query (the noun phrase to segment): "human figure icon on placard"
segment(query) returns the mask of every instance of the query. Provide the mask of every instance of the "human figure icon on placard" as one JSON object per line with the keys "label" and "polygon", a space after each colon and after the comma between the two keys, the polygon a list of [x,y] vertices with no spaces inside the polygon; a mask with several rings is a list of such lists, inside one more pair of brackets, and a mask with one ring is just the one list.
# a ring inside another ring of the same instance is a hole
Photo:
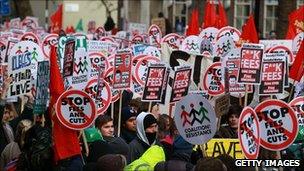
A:
{"label": "human figure icon on placard", "polygon": [[187,122],[189,125],[191,125],[191,124],[187,117],[189,116],[189,113],[185,111],[185,106],[183,105],[182,104],[181,109],[182,109],[181,118],[183,121],[183,128]]}
{"label": "human figure icon on placard", "polygon": [[210,123],[210,120],[207,116],[208,112],[207,109],[203,106],[203,102],[199,102],[200,107],[199,111],[199,115],[202,115],[201,123],[203,123],[205,119],[209,121]]}
{"label": "human figure icon on placard", "polygon": [[18,51],[17,49],[16,54],[21,54],[22,53],[21,46],[18,46]]}
{"label": "human figure icon on placard", "polygon": [[191,123],[192,127],[195,122],[196,121],[200,123],[201,124],[202,124],[201,120],[199,120],[197,116],[201,115],[200,114],[197,110],[194,109],[194,104],[191,103],[190,105],[191,109],[189,116],[191,117],[193,114],[193,118]]}
{"label": "human figure icon on placard", "polygon": [[38,60],[37,59],[38,53],[36,52],[36,48],[33,48],[32,57],[31,61],[34,60],[37,62]]}
{"label": "human figure icon on placard", "polygon": [[84,67],[83,72],[86,72],[84,71],[88,72],[87,66],[88,68],[88,63],[86,59],[86,55],[84,58],[83,67]]}

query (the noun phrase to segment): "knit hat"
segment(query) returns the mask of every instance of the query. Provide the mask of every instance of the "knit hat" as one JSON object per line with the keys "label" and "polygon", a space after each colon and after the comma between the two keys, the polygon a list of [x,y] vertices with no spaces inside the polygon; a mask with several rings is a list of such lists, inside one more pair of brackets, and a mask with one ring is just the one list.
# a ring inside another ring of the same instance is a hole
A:
{"label": "knit hat", "polygon": [[137,113],[129,107],[124,107],[122,110],[121,123],[123,124],[124,123],[130,118],[135,116],[136,118],[137,114]]}
{"label": "knit hat", "polygon": [[116,154],[108,154],[99,158],[97,164],[98,170],[109,170],[118,171],[122,171],[126,164],[126,160],[122,155]]}
{"label": "knit hat", "polygon": [[183,139],[181,135],[178,135],[174,140],[173,145],[173,149],[175,153],[184,153],[191,154],[192,150],[192,146],[193,148],[192,144],[191,144]]}
{"label": "knit hat", "polygon": [[157,121],[155,117],[151,114],[150,114],[146,115],[146,117],[144,119],[144,123],[143,121],[144,126],[144,130],[145,129],[151,126],[152,124],[157,123]]}

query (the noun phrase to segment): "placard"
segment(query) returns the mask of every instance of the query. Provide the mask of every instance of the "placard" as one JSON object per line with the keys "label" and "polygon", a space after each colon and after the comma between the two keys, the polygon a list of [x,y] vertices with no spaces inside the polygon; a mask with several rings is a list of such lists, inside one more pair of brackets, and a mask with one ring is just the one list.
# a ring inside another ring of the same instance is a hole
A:
{"label": "placard", "polygon": [[8,62],[8,56],[10,55],[11,51],[11,50],[15,44],[19,42],[19,40],[15,38],[9,38],[7,42],[5,55],[4,62]]}
{"label": "placard", "polygon": [[304,96],[300,96],[302,97],[298,97],[292,100],[289,104],[296,114],[298,119],[299,128],[299,132],[298,133],[295,141],[303,141],[304,139]]}
{"label": "placard", "polygon": [[294,141],[297,135],[298,131],[298,120],[296,114],[288,104],[282,101],[278,100],[267,100],[256,106],[255,111],[258,117],[259,121],[260,133],[260,137],[261,145],[265,148],[270,150],[279,151],[284,149],[291,145]]}
{"label": "placard", "polygon": [[144,86],[146,79],[147,76],[147,72],[148,64],[152,62],[160,62],[160,59],[156,57],[150,56],[146,56],[142,58],[138,58],[138,62],[136,63],[134,73],[134,77],[136,80],[136,82],[142,86]]}
{"label": "placard", "polygon": [[37,35],[31,32],[27,32],[25,33],[21,36],[20,41],[31,41],[39,45],[40,45],[40,41]]}
{"label": "placard", "polygon": [[70,89],[70,90],[65,91],[58,99],[55,107],[56,111],[56,115],[60,122],[65,126],[71,129],[77,130],[81,130],[86,128],[90,126],[94,121],[96,114],[96,108],[95,104],[93,100],[87,93],[83,92],[84,91]]}
{"label": "placard", "polygon": [[145,33],[147,30],[147,25],[145,24],[138,23],[134,23],[130,22],[129,24],[128,22],[128,32],[130,32],[133,36],[135,35],[139,35]]}
{"label": "placard", "polygon": [[90,55],[89,56],[91,64],[91,69],[90,78],[96,77],[97,79],[98,77],[98,69],[102,64],[104,67],[104,71],[106,71],[110,66],[110,65],[107,58],[101,53],[96,52],[92,52],[88,54]]}
{"label": "placard", "polygon": [[259,153],[260,141],[260,135],[259,124],[257,116],[255,112],[252,108],[248,107],[245,107],[242,112],[239,119],[238,128],[238,135],[242,149],[243,152],[247,159],[257,159]]}
{"label": "placard", "polygon": [[203,80],[203,86],[204,90],[208,91],[208,94],[214,96],[219,95],[225,92],[225,86],[224,86],[222,70],[221,66],[221,62],[215,62],[209,67],[205,73]]}
{"label": "placard", "polygon": [[149,27],[148,31],[149,37],[149,42],[150,44],[158,47],[159,48],[160,48],[160,44],[162,37],[162,32],[158,26],[154,24],[153,24]]}
{"label": "placard", "polygon": [[222,116],[228,113],[230,105],[230,94],[228,93],[219,97],[215,100],[215,107],[214,107],[216,115],[219,119],[220,116]]}
{"label": "placard", "polygon": [[41,61],[43,62],[38,62],[37,80],[36,85],[36,92],[34,97],[35,97],[33,112],[34,114],[38,114],[38,115],[46,113],[45,112],[47,107],[47,103],[49,99],[49,93],[48,88],[49,90],[50,72],[50,66],[49,61]]}
{"label": "placard", "polygon": [[[112,94],[111,93],[111,89],[108,83],[106,82],[100,82],[100,84],[98,84],[98,79],[94,79],[90,80],[85,88],[85,92],[89,94],[91,98],[95,100],[95,102],[97,109],[97,115],[102,115],[107,110],[111,103]],[[99,100],[98,95],[101,95],[101,97]],[[101,84],[103,85],[100,85]],[[101,90],[98,90],[99,89]]]}
{"label": "placard", "polygon": [[242,44],[241,55],[240,64],[241,62],[240,68],[238,74],[238,83],[249,84],[260,84],[261,80],[260,79],[263,53],[264,45],[259,44],[255,44],[246,43]]}
{"label": "placard", "polygon": [[156,25],[160,28],[162,35],[165,35],[166,33],[166,23],[165,18],[153,18],[151,22],[151,24]]}
{"label": "placard", "polygon": [[189,87],[190,85],[192,68],[189,66],[179,66],[175,68],[175,73],[173,81],[171,94],[170,101],[171,102],[176,102],[180,100],[185,96],[188,94]]}
{"label": "placard", "polygon": [[[105,75],[104,80],[109,83],[110,86],[113,87],[114,77],[113,70],[114,70],[113,68],[115,67],[110,67],[105,73]],[[119,99],[122,92],[121,90],[111,88],[111,96],[112,94],[111,102],[115,102]]]}
{"label": "placard", "polygon": [[234,27],[228,26],[224,26],[226,27],[223,27],[219,30],[217,35],[216,37],[216,41],[220,39],[221,37],[226,36],[231,37],[235,43],[239,41],[241,34],[241,32],[237,29]]}
{"label": "placard", "polygon": [[205,98],[198,94],[189,94],[180,100],[176,105],[174,114],[174,118],[175,124],[181,136],[187,141],[192,144],[196,144],[198,145],[206,143],[215,135],[217,126],[216,125],[216,116],[213,108],[209,102]]}
{"label": "placard", "polygon": [[222,57],[227,55],[231,50],[236,48],[235,44],[232,37],[228,36],[224,36],[222,37],[221,37],[215,42],[214,49],[213,51],[215,56],[219,57],[223,58]]}
{"label": "placard", "polygon": [[74,65],[74,61],[75,47],[75,40],[73,39],[68,39],[66,43],[65,44],[64,52],[63,67],[63,77],[73,76]]}
{"label": "placard", "polygon": [[216,157],[220,155],[227,154],[233,158],[236,159],[245,159],[245,157],[242,151],[239,139],[217,139],[213,138],[204,145],[202,145],[205,150],[207,156],[210,157]]}
{"label": "placard", "polygon": [[259,87],[259,95],[273,95],[282,94],[284,90],[284,79],[286,71],[285,64],[285,54],[283,53],[265,53],[263,58],[262,69],[261,79],[261,83]]}
{"label": "placard", "polygon": [[34,95],[36,90],[35,86],[37,77],[37,66],[39,61],[43,61],[44,56],[40,47],[35,43],[31,41],[21,41],[13,46],[9,55],[8,62],[8,72],[13,79],[12,83],[10,84],[8,92],[8,97],[14,98],[28,93],[32,93]]}
{"label": "placard", "polygon": [[58,38],[59,38],[58,34],[49,34],[43,38],[42,45],[41,44],[43,53],[48,60],[50,57],[50,52],[51,46],[53,46],[57,47],[58,45]]}
{"label": "placard", "polygon": [[182,41],[181,36],[175,33],[170,33],[163,37],[161,43],[166,43],[172,51],[173,50],[178,50],[180,48]]}
{"label": "placard", "polygon": [[118,49],[118,44],[113,42],[106,41],[92,40],[88,40],[88,51],[91,52],[97,52],[101,53],[100,52],[104,54],[104,55],[108,57],[110,55],[116,53],[116,52]]}
{"label": "placard", "polygon": [[130,88],[131,82],[131,70],[132,66],[131,61],[132,61],[131,56],[131,51],[128,49],[123,49],[118,51],[117,50],[114,61],[114,76],[113,89],[126,89]]}
{"label": "placard", "polygon": [[213,27],[208,27],[204,29],[200,32],[199,37],[201,37],[203,39],[209,40],[211,43],[215,43],[215,39],[217,34],[218,34],[219,30],[217,28]]}
{"label": "placard", "polygon": [[165,77],[166,70],[166,66],[164,63],[160,63],[156,64],[150,63],[148,68],[147,75],[146,83],[145,84],[142,99],[142,101],[155,102],[160,102],[161,100],[163,90],[163,86]]}

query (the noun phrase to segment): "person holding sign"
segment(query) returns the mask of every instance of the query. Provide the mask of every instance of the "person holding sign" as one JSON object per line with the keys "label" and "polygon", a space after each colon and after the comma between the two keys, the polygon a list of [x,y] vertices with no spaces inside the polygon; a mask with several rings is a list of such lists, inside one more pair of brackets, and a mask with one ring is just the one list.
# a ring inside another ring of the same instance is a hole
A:
{"label": "person holding sign", "polygon": [[129,149],[127,143],[120,137],[115,137],[114,134],[114,127],[113,120],[110,116],[106,115],[100,115],[95,121],[95,125],[100,131],[105,141],[107,142],[111,149],[111,153],[114,154],[120,154],[124,155],[127,159],[128,162]]}
{"label": "person holding sign", "polygon": [[130,150],[130,158],[131,162],[139,158],[150,146],[155,144],[156,143],[157,125],[157,121],[153,115],[149,113],[143,112],[141,112],[137,117],[136,121],[137,123],[137,137],[129,144]]}
{"label": "person holding sign", "polygon": [[219,131],[216,133],[215,137],[218,138],[238,138],[238,134],[237,133],[239,117],[241,112],[242,112],[242,108],[239,106],[231,106],[228,112],[228,126],[224,126],[220,127]]}

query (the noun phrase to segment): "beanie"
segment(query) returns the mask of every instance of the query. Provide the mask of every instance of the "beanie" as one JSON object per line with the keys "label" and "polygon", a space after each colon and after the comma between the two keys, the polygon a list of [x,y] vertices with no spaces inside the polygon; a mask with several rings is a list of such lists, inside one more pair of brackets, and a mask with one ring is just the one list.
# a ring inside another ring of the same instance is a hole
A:
{"label": "beanie", "polygon": [[152,124],[157,123],[157,121],[155,117],[151,114],[147,114],[149,115],[146,115],[143,122],[144,128],[145,129],[151,126]]}
{"label": "beanie", "polygon": [[123,109],[122,107],[122,111],[121,114],[122,112],[121,118],[122,116],[121,121],[122,125],[124,123],[130,118],[135,116],[136,118],[137,114],[137,113],[129,107],[124,107]]}

